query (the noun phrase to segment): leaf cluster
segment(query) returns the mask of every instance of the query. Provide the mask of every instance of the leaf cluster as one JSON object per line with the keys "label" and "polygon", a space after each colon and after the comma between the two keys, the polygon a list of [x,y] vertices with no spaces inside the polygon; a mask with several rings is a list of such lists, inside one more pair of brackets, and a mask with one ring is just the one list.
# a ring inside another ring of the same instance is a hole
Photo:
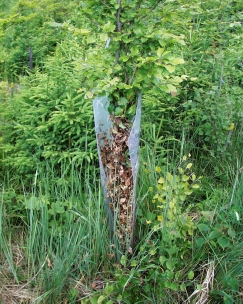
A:
{"label": "leaf cluster", "polygon": [[[110,111],[117,115],[134,114],[136,101],[137,92],[142,89],[143,93],[152,91],[155,93],[160,91],[170,93],[171,91],[176,92],[176,85],[183,81],[183,77],[173,76],[175,70],[175,66],[184,62],[183,58],[177,57],[173,53],[175,44],[184,45],[184,35],[176,35],[163,27],[164,20],[163,3],[159,1],[123,1],[118,3],[114,1],[107,4],[103,2],[97,8],[97,1],[83,1],[83,10],[86,16],[91,20],[93,12],[97,12],[98,17],[94,26],[97,40],[95,46],[89,50],[87,58],[87,73],[89,81],[92,81],[94,94],[101,94],[109,95],[111,99],[111,107]],[[90,93],[87,97],[94,97]],[[87,36],[87,41],[91,39]]]}

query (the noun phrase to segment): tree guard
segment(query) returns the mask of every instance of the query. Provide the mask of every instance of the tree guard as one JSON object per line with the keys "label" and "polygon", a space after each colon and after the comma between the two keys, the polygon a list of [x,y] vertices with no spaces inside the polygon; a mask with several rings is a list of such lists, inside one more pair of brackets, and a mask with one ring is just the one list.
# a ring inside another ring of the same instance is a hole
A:
{"label": "tree guard", "polygon": [[99,158],[101,181],[104,193],[105,201],[105,209],[109,222],[113,243],[118,243],[120,248],[123,252],[129,250],[133,245],[136,215],[135,216],[136,204],[136,184],[139,162],[138,157],[140,134],[141,108],[141,92],[138,96],[136,114],[132,123],[127,121],[124,117],[118,116],[112,116],[108,111],[109,104],[108,97],[97,97],[93,102],[95,126],[96,135]]}

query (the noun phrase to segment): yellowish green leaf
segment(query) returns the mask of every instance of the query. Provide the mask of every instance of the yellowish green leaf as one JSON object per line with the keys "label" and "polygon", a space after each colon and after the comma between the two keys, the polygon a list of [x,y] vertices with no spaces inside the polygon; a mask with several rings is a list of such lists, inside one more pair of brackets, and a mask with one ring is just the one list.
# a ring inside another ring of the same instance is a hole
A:
{"label": "yellowish green leaf", "polygon": [[171,65],[164,65],[164,66],[166,69],[167,70],[171,73],[173,73],[175,70],[175,66]]}
{"label": "yellowish green leaf", "polygon": [[163,177],[160,177],[158,181],[159,184],[163,184],[165,181]]}
{"label": "yellowish green leaf", "polygon": [[167,181],[171,184],[172,184],[173,178],[172,174],[169,172],[167,172],[167,177],[166,175]]}
{"label": "yellowish green leaf", "polygon": [[192,163],[188,163],[186,167],[188,169],[190,169],[192,167]]}
{"label": "yellowish green leaf", "polygon": [[157,52],[158,57],[162,57],[161,56],[164,52],[164,48],[159,48],[157,51]]}
{"label": "yellowish green leaf", "polygon": [[189,180],[189,176],[185,175],[182,176],[182,181],[186,182],[187,181]]}
{"label": "yellowish green leaf", "polygon": [[183,64],[185,61],[181,58],[175,58],[172,60],[172,64],[174,65]]}
{"label": "yellowish green leaf", "polygon": [[179,166],[178,170],[180,174],[183,174],[184,172],[184,170],[180,167]]}
{"label": "yellowish green leaf", "polygon": [[167,84],[167,86],[171,93],[171,90],[173,92],[177,92],[177,90],[175,86],[170,84]]}

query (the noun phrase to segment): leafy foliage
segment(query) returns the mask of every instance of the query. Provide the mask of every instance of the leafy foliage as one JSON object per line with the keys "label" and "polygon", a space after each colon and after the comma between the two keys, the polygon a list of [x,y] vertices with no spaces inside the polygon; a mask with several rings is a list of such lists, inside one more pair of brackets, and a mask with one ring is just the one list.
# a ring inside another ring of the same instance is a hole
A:
{"label": "leafy foliage", "polygon": [[[0,177],[1,197],[0,201],[1,295],[3,302],[18,302],[32,298],[34,302],[59,303],[60,301],[74,303],[81,299],[82,303],[121,303],[156,302],[174,303],[189,302],[242,303],[242,199],[243,195],[242,174],[242,99],[242,1],[215,0],[211,1],[190,1],[186,0],[168,1],[97,1],[11,0],[0,3],[0,32]],[[103,200],[99,184],[98,167],[91,100],[97,95],[108,94],[111,102],[110,112],[132,119],[135,109],[137,90],[143,90],[143,109],[141,132],[140,167],[137,204],[136,249],[116,261],[118,248],[110,241],[102,208]],[[16,296],[17,283],[24,293]],[[33,56],[32,69],[30,65],[30,49]],[[9,300],[12,285],[14,290]]]}
{"label": "leafy foliage", "polygon": [[[93,128],[93,120],[92,105],[83,98],[83,94],[79,92],[80,84],[79,76],[71,57],[73,53],[77,54],[78,50],[78,44],[75,50],[73,45],[62,43],[56,51],[55,59],[50,58],[46,63],[45,68],[45,72],[37,72],[33,75],[22,79],[21,88],[21,92],[10,101],[1,105],[5,110],[1,118],[5,120],[4,127],[5,136],[4,140],[6,144],[4,150],[9,153],[5,158],[5,162],[19,168],[25,173],[32,172],[38,163],[44,159],[53,158],[57,163],[64,159],[82,162],[85,158],[89,162],[93,159],[96,145]],[[6,123],[8,120],[12,124]]]}
{"label": "leafy foliage", "polygon": [[[175,43],[184,45],[184,35],[176,35],[163,28],[163,3],[156,1],[146,1],[142,2],[137,0],[132,2],[127,1],[123,2],[111,1],[108,5],[94,1],[82,1],[82,7],[86,17],[92,20],[94,11],[96,11],[98,16],[96,20],[95,29],[96,46],[89,50],[86,64],[85,73],[89,79],[89,83],[86,89],[91,90],[86,93],[87,98],[92,98],[94,94],[101,94],[109,95],[111,99],[111,104],[110,111],[116,115],[124,115],[129,117],[135,113],[136,96],[139,89],[144,93],[149,92],[156,94],[161,91],[170,93],[171,91],[176,92],[176,85],[183,81],[183,77],[171,75],[175,70],[175,66],[184,62],[182,58],[176,57],[173,53]],[[87,43],[91,40],[90,35],[87,35]],[[105,49],[105,42],[108,46]]]}

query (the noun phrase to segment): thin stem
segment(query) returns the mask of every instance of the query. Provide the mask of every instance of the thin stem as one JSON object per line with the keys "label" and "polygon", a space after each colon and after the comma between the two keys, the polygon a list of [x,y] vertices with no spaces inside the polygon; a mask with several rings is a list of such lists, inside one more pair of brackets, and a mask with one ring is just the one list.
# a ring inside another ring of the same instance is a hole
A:
{"label": "thin stem", "polygon": [[131,75],[129,82],[129,84],[130,86],[135,76],[137,69],[138,69],[136,65],[135,68],[134,68],[132,76]]}
{"label": "thin stem", "polygon": [[104,2],[105,1],[100,0],[101,3],[109,9],[111,8]]}
{"label": "thin stem", "polygon": [[158,6],[160,2],[163,2],[160,0],[158,0],[156,4],[150,9],[148,13],[145,13],[147,14],[142,16],[137,20],[140,20],[147,17],[148,16],[150,16],[150,13]]}
{"label": "thin stem", "polygon": [[[118,7],[116,15],[117,27],[117,31],[120,32],[121,32],[122,25],[120,20],[121,10],[121,4],[122,0],[118,0],[119,9]],[[119,45],[118,49],[117,49],[115,57],[116,57],[115,64],[118,64],[120,56],[121,47],[121,43],[120,41]]]}
{"label": "thin stem", "polygon": [[122,0],[118,0],[119,9],[118,7],[116,16],[117,26],[117,31],[120,32],[121,32],[121,29],[122,25],[120,21],[121,8],[121,4]]}

